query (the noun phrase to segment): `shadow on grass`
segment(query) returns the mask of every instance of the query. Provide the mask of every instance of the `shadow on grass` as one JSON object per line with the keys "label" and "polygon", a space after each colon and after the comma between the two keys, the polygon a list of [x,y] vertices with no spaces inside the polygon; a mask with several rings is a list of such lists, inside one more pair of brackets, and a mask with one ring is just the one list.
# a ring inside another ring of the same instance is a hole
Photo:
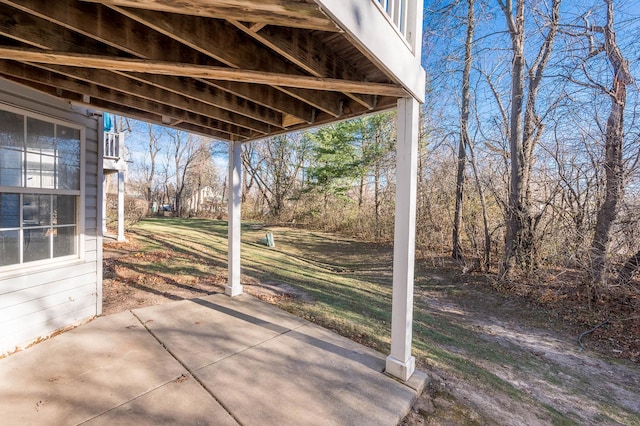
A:
{"label": "shadow on grass", "polygon": [[[265,229],[257,229],[251,224],[243,224],[242,265],[243,277],[271,284],[287,284],[308,294],[314,302],[308,304],[301,300],[290,300],[279,304],[286,310],[383,352],[388,352],[391,314],[391,261],[393,252],[391,247],[353,241],[324,234],[295,229],[275,228],[276,250],[255,243],[265,234]],[[489,341],[486,331],[476,329],[459,318],[432,308],[427,301],[416,300],[414,311],[414,348],[422,366],[434,365],[518,400],[531,399],[511,383],[494,374],[485,364],[508,364],[532,370],[538,361],[530,354],[516,348],[497,346]],[[227,223],[222,221],[198,219],[154,218],[141,222],[133,232],[158,247],[184,257],[181,261],[227,270]],[[424,264],[416,265],[416,290],[452,295],[457,291],[464,291],[464,281],[470,279],[455,272],[445,259],[434,259],[432,267]],[[175,267],[168,265],[147,265],[132,264],[126,266],[139,273],[159,274],[163,272],[201,276],[203,272],[197,266]],[[162,276],[168,285],[203,293],[204,291]],[[145,285],[135,284],[143,290]]]}

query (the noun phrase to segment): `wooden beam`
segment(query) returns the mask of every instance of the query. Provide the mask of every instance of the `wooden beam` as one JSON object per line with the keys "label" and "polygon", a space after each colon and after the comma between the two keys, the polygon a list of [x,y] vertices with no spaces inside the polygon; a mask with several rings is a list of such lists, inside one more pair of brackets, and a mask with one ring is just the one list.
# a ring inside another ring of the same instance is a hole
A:
{"label": "wooden beam", "polygon": [[301,124],[304,122],[302,122],[296,117],[291,116],[289,115],[285,115],[283,119],[283,126],[286,128],[295,125]]}
{"label": "wooden beam", "polygon": [[[365,81],[365,76],[355,70],[323,43],[315,38],[310,32],[292,28],[273,27],[265,28],[259,33],[251,29],[251,27],[237,21],[230,21],[234,26],[239,29],[310,74],[317,77],[333,78],[358,81]],[[369,95],[356,94],[347,92],[347,96],[369,109],[374,109],[376,101],[375,96]]]}
{"label": "wooden beam", "polygon": [[325,31],[339,31],[338,27],[324,14],[316,4],[293,0],[211,0],[201,1],[193,0],[189,1],[171,2],[164,0],[84,0],[108,5],[123,6],[151,10],[221,19],[230,19],[271,25],[293,27]]}
{"label": "wooden beam", "polygon": [[[244,137],[248,137],[253,134],[250,130],[206,116],[198,114],[149,99],[143,98],[129,94],[116,91],[90,83],[74,80],[49,71],[39,69],[23,64],[14,63],[9,61],[0,61],[0,73],[18,78],[24,81],[28,81],[66,91],[90,96],[92,100],[101,99],[112,103],[125,105],[140,110],[152,112],[158,115],[165,115],[183,120],[203,127],[207,127],[227,133]],[[259,132],[263,135],[267,132]]]}
{"label": "wooden beam", "polygon": [[249,25],[250,30],[254,32],[258,32],[259,31],[267,25],[263,23],[254,23]]}
{"label": "wooden beam", "polygon": [[[351,118],[360,117],[364,115],[393,110],[397,107],[398,97],[380,97],[375,109],[373,112],[362,106],[354,102],[344,105],[343,114],[342,118],[346,120]],[[318,113],[313,124],[315,126],[321,126],[327,124],[335,123],[335,118],[329,114],[323,113]],[[290,126],[286,128],[285,133],[294,130],[302,130],[310,127],[309,125],[304,123],[297,124],[289,121]],[[278,131],[276,132],[271,132],[270,135],[284,134]]]}
{"label": "wooden beam", "polygon": [[[145,110],[141,110],[119,103],[111,102],[96,98],[89,98],[89,102],[86,102],[88,96],[79,93],[38,83],[0,72],[0,76],[20,84],[31,87],[41,92],[78,104],[83,104],[101,111],[111,112],[143,121],[167,126],[162,121],[162,116]],[[248,138],[236,136],[191,123],[179,123],[171,126],[179,129],[209,137],[224,140],[235,140],[246,141]]]}
{"label": "wooden beam", "polygon": [[221,89],[216,90],[214,86],[209,85],[197,80],[158,75],[153,75],[138,73],[118,73],[127,77],[191,99],[241,115],[251,119],[263,122],[273,126],[282,127],[283,114],[274,110],[252,102],[247,101],[246,99],[227,92]]}
{"label": "wooden beam", "polygon": [[0,59],[5,59],[28,62],[55,64],[63,63],[70,66],[103,69],[118,71],[145,73],[242,82],[325,91],[334,91],[402,97],[407,95],[404,89],[396,85],[380,83],[341,80],[255,71],[160,61],[86,55],[63,52],[54,52],[2,47],[0,51]]}
{"label": "wooden beam", "polygon": [[[174,62],[205,63],[203,54],[186,46],[163,34],[150,32],[147,26],[130,19],[124,19],[122,15],[115,11],[100,5],[80,2],[73,0],[60,0],[45,2],[38,0],[0,0],[0,2],[68,29],[143,59],[156,59]],[[308,122],[312,121],[313,113],[312,108],[296,99],[263,87],[259,91],[247,90],[247,85],[242,83],[207,81],[210,85],[283,113],[294,115]],[[54,43],[57,37],[53,36],[46,42],[47,47]],[[61,46],[51,50],[75,51]],[[220,63],[210,60],[209,65],[215,65]],[[211,35],[206,33],[203,38],[208,39]],[[83,53],[94,53],[92,50]]]}
{"label": "wooden beam", "polygon": [[72,79],[76,79],[91,84],[95,84],[140,98],[163,104],[217,120],[265,134],[271,130],[271,126],[267,123],[249,118],[212,105],[208,105],[178,93],[169,91],[150,84],[142,79],[131,79],[129,75],[124,73],[121,74],[102,70],[53,65],[40,65],[40,67]]}
{"label": "wooden beam", "polygon": [[[397,107],[398,101],[398,97],[380,97],[373,113],[361,105],[355,103],[345,106],[343,118],[346,119],[360,117],[367,114],[395,110]],[[304,123],[298,123],[290,122],[286,129],[274,131],[269,134],[270,137],[281,135],[294,131],[302,131],[309,128],[311,125]],[[316,118],[313,124],[314,127],[335,123],[335,118],[329,114],[323,113],[319,113]],[[248,140],[248,141],[260,139],[260,137]]]}
{"label": "wooden beam", "polygon": [[[24,43],[45,49],[97,53],[103,53],[107,52],[112,55],[117,54],[117,50],[109,46],[96,42],[89,38],[81,36],[53,23],[18,10],[5,5],[0,5],[0,34]],[[234,95],[215,90],[202,84],[196,87],[182,80],[164,76],[145,76],[138,76],[137,79],[156,86],[200,101],[260,121],[276,126],[282,126],[282,114],[259,105],[250,103],[245,100]],[[117,90],[126,91],[119,87],[111,87]],[[197,85],[197,81],[191,81]]]}
{"label": "wooden beam", "polygon": [[[281,87],[280,90],[289,95],[295,98],[306,102],[312,105],[319,110],[324,112],[336,118],[343,116],[342,108],[345,98],[341,96],[334,96],[338,94],[331,92],[320,92],[320,93],[307,89],[285,87]],[[327,94],[335,95],[333,96],[322,96]]]}
{"label": "wooden beam", "polygon": [[[192,63],[199,63],[205,65],[221,65],[220,63],[202,55],[198,52],[185,48],[179,43],[172,39],[157,33],[149,32],[147,27],[135,21],[124,19],[116,12],[100,5],[69,0],[44,1],[36,0],[0,0],[1,3],[51,22],[135,56],[149,59],[151,58]],[[44,40],[44,34],[38,38]]]}
{"label": "wooden beam", "polygon": [[169,124],[163,123],[162,116],[144,111],[99,99],[91,99],[90,106],[96,109],[130,117],[142,121],[167,126],[192,133],[227,141],[231,140],[244,141],[248,138],[224,132],[188,122],[178,120],[174,121]]}
{"label": "wooden beam", "polygon": [[[199,17],[171,14],[153,11],[117,7],[113,6],[114,10],[133,20],[145,25],[158,32],[217,60],[230,67],[239,69],[244,68],[256,71],[272,72],[293,75],[306,75],[300,69],[269,50],[262,44],[238,31],[234,26],[226,22]],[[340,105],[343,97],[334,92],[318,93],[310,93],[297,89],[284,90],[276,86],[275,88],[336,117],[340,116]],[[211,34],[220,34],[224,36],[212,37]]]}
{"label": "wooden beam", "polygon": [[313,122],[315,113],[313,107],[308,104],[290,96],[282,91],[276,90],[270,86],[238,82],[220,81],[207,81],[213,86],[234,94],[240,97],[264,106],[269,107],[284,114],[288,114],[297,117],[303,121],[310,124]]}
{"label": "wooden beam", "polygon": [[6,37],[37,48],[83,53],[117,55],[120,51],[111,47],[87,38],[66,29],[52,22],[0,3],[0,34]]}

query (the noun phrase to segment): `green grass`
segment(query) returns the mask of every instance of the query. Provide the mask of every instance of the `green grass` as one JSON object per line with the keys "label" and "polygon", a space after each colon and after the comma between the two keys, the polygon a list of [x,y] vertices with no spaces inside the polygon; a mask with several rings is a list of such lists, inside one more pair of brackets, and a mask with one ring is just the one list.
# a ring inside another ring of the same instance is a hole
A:
{"label": "green grass", "polygon": [[[281,299],[278,305],[282,308],[385,353],[389,350],[391,312],[392,248],[324,233],[290,228],[262,229],[258,224],[244,223],[242,229],[242,283],[286,284],[305,294],[305,299],[299,298]],[[552,424],[575,424],[572,420],[551,406],[537,401],[487,369],[484,365],[506,365],[518,371],[535,371],[542,364],[531,352],[489,342],[471,326],[428,309],[428,303],[416,298],[414,314],[414,352],[420,366],[455,375],[484,389],[502,393],[511,399],[535,406],[546,412]],[[155,264],[137,265],[140,271],[147,269],[153,272],[189,274],[197,276],[213,272],[224,277],[227,266],[227,223],[219,220],[155,218],[142,221],[131,230],[137,236],[141,251],[170,251],[176,257]],[[417,269],[417,287],[422,291],[458,292],[455,286],[421,276],[422,270]],[[268,230],[274,233],[276,248],[269,248],[261,242]]]}

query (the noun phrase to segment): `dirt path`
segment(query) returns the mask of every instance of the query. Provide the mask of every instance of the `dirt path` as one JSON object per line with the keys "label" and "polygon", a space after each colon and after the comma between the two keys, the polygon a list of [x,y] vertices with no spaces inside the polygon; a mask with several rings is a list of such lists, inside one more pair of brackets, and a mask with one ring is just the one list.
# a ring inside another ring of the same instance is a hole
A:
{"label": "dirt path", "polygon": [[[431,388],[416,405],[413,412],[405,421],[407,425],[424,424],[525,424],[529,425],[574,422],[578,424],[600,425],[609,424],[640,425],[640,369],[637,364],[604,359],[601,355],[579,348],[576,334],[555,324],[547,314],[518,301],[506,299],[470,282],[463,282],[453,290],[445,285],[416,290],[416,306],[451,323],[471,330],[490,347],[501,348],[509,353],[510,357],[468,357],[470,361],[509,384],[526,396],[521,398],[485,385],[436,366],[426,365],[436,376]],[[446,349],[464,357],[469,354],[464,343],[448,345]],[[455,282],[452,277],[436,272],[431,275],[432,280],[443,282]],[[553,411],[563,415],[554,418]]]}

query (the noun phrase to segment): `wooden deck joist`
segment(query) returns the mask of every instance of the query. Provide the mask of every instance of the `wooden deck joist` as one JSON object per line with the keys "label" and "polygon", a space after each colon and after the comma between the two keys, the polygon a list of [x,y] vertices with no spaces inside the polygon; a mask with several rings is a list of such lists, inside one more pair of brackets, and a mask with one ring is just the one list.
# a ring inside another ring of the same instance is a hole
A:
{"label": "wooden deck joist", "polygon": [[0,0],[0,75],[60,97],[64,94],[71,101],[178,127],[229,140],[245,141],[391,108],[398,98],[407,96],[407,92],[386,74],[385,69],[358,52],[335,22],[324,13],[314,0],[195,0],[175,2],[167,0],[58,0],[54,2],[41,0]]}

